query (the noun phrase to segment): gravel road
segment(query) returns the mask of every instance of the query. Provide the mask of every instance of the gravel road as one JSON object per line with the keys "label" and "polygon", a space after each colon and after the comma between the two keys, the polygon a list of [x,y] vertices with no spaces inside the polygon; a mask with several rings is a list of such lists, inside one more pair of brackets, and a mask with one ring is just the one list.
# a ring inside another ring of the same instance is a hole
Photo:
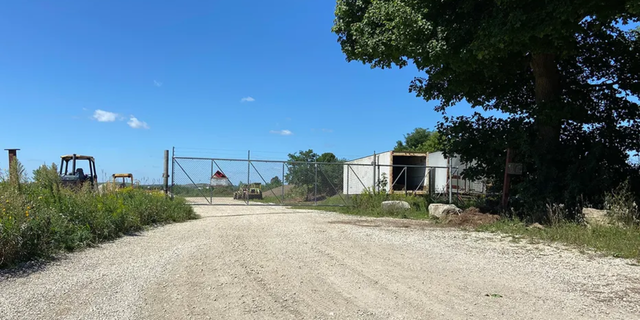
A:
{"label": "gravel road", "polygon": [[518,243],[497,235],[439,228],[420,222],[399,220],[359,218],[330,213],[261,206],[212,207],[196,206],[201,219],[158,228],[66,256],[37,270],[25,270],[24,274],[0,274],[0,319],[563,319],[640,319],[640,266],[628,260],[600,257],[549,245]]}

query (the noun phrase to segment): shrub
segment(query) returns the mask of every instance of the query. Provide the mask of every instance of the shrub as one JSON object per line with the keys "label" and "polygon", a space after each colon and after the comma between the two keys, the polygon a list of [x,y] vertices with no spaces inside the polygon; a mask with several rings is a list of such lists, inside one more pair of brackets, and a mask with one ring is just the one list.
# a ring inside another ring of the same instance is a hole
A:
{"label": "shrub", "polygon": [[618,221],[628,226],[638,225],[640,221],[640,212],[635,201],[635,197],[630,188],[628,179],[611,192],[605,195],[605,207],[608,211],[609,216]]}
{"label": "shrub", "polygon": [[[368,190],[360,194],[351,198],[352,203],[353,213],[371,216],[391,216],[403,218],[407,218],[411,217],[416,218],[425,218],[428,214],[428,207],[430,200],[428,196],[396,194],[388,194],[385,192],[373,192]],[[381,208],[382,201],[406,201],[411,206],[411,210],[394,210],[387,212],[383,212]]]}
{"label": "shrub", "polygon": [[10,266],[23,261],[49,257],[62,250],[70,251],[82,247],[113,239],[128,233],[142,230],[145,226],[163,223],[184,221],[196,217],[194,211],[184,200],[179,198],[172,200],[162,194],[152,194],[139,189],[127,189],[97,193],[86,188],[75,192],[61,186],[55,165],[50,167],[43,166],[34,171],[34,180],[14,186],[6,181],[0,181],[0,267]]}

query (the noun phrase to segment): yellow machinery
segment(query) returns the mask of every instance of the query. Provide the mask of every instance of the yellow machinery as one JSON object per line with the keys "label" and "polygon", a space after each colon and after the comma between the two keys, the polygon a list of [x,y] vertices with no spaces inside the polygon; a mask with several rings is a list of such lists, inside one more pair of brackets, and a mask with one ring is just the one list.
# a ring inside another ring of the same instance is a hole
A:
{"label": "yellow machinery", "polygon": [[[133,174],[129,173],[117,173],[112,175],[113,179],[113,184],[116,188],[120,189],[128,187],[127,186],[127,180],[131,181],[129,185],[133,188],[135,186],[133,176]],[[121,179],[120,181],[118,180]]]}
{"label": "yellow machinery", "polygon": [[248,186],[242,186],[239,190],[234,193],[234,199],[263,199],[263,197],[261,187],[261,183],[253,183]]}

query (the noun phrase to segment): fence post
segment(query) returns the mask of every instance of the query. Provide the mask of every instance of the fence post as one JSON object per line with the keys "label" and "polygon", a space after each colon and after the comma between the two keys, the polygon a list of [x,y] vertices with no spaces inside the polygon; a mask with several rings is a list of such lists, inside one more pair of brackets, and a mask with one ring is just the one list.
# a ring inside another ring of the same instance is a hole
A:
{"label": "fence post", "polygon": [[214,162],[215,161],[211,160],[211,172],[209,186],[211,190],[210,197],[210,204],[213,204],[213,195],[214,187],[212,183],[213,173]]}
{"label": "fence post", "polygon": [[314,205],[318,206],[317,205],[317,193],[318,177],[317,172],[318,174],[318,163],[316,162],[314,163],[315,167],[315,175],[314,192]]}
{"label": "fence post", "polygon": [[405,175],[404,177],[405,179],[404,184],[405,196],[407,196],[407,192],[408,188],[407,186],[408,180],[408,171],[407,166],[405,166],[404,175]]}
{"label": "fence post", "polygon": [[350,169],[350,165],[348,163],[347,166],[347,172],[346,179],[347,177],[346,186],[346,196],[349,201],[350,199],[350,191],[349,187],[350,173],[349,174]]}
{"label": "fence post", "polygon": [[503,210],[506,210],[508,205],[509,196],[510,178],[508,172],[509,165],[511,161],[512,154],[510,148],[507,148],[506,153],[506,162],[504,176],[503,188],[502,199],[501,204],[503,208]]}
{"label": "fence post", "polygon": [[375,151],[374,150],[373,157],[372,167],[373,169],[373,181],[372,190],[375,195],[376,193],[376,170],[377,156]]}
{"label": "fence post", "polygon": [[171,196],[171,200],[175,199],[174,198],[174,194],[175,178],[175,147],[172,147],[172,162],[171,167],[172,171],[171,176],[171,192],[170,190]]}
{"label": "fence post", "polygon": [[169,165],[169,150],[164,150],[164,161],[163,180],[163,187],[165,195],[168,193],[168,189]]}
{"label": "fence post", "polygon": [[285,164],[283,161],[282,166],[282,175],[281,188],[282,202],[284,205],[285,197],[285,184],[284,186],[285,180]]}
{"label": "fence post", "polygon": [[451,157],[449,157],[448,162],[448,180],[449,187],[448,185],[449,193],[449,204],[452,204],[452,164]]}
{"label": "fence post", "polygon": [[248,156],[247,161],[248,159],[247,166],[247,182],[246,191],[247,189],[246,197],[245,201],[248,206],[249,202],[249,197],[250,179],[250,167],[251,163],[250,158],[250,150],[248,150]]}
{"label": "fence post", "polygon": [[4,149],[8,151],[9,167],[9,180],[11,184],[15,184],[19,183],[18,164],[17,155],[17,151],[21,149]]}

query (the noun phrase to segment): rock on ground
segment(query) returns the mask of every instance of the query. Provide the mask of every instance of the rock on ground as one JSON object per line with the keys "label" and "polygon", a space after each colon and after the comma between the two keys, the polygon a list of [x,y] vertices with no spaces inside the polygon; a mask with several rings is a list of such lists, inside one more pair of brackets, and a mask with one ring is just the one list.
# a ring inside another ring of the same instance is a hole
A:
{"label": "rock on ground", "polygon": [[383,201],[381,205],[383,210],[386,211],[401,210],[405,210],[410,209],[410,206],[408,202],[404,201]]}
{"label": "rock on ground", "polygon": [[445,204],[433,203],[428,206],[429,215],[438,218],[442,218],[448,215],[455,214],[459,214],[463,211],[456,206],[452,204]]}

